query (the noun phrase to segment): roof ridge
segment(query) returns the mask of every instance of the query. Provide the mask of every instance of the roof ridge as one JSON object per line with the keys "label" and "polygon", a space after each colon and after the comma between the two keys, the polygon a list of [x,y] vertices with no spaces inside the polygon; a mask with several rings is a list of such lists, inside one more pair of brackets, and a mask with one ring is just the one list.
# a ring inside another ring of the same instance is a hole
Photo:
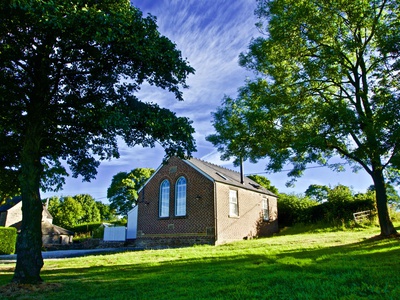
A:
{"label": "roof ridge", "polygon": [[220,168],[233,172],[240,174],[240,172],[235,170],[233,170],[229,168],[219,165],[216,164],[205,160],[198,158],[194,158],[200,161],[211,165]]}

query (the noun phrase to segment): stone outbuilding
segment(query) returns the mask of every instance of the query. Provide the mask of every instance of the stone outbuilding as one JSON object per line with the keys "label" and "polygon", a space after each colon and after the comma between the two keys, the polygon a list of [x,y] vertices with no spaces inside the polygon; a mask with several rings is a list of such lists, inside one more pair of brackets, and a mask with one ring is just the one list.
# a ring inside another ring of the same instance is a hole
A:
{"label": "stone outbuilding", "polygon": [[[52,224],[53,218],[45,206],[43,206],[42,219],[42,239],[43,245],[63,245],[72,243],[74,232],[68,230],[60,227],[56,225]],[[19,231],[21,226],[22,216],[22,198],[19,196],[8,200],[0,208],[0,226],[9,227],[15,227]]]}

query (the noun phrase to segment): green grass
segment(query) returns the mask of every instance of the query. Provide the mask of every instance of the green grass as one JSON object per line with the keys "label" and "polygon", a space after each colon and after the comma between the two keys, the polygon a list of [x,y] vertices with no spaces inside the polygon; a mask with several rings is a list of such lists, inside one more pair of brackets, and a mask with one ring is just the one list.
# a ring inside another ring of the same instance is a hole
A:
{"label": "green grass", "polygon": [[196,246],[188,248],[143,251],[57,260],[46,260],[41,274],[46,283],[36,287],[18,287],[8,284],[12,277],[14,264],[0,263],[0,298],[9,299],[55,299],[59,300],[86,299],[255,299],[399,299],[400,291],[399,281],[400,267],[400,238],[382,239],[374,238],[380,231],[375,227],[353,231],[305,233],[291,234],[291,230],[285,230],[279,235],[274,237],[244,241],[218,246]]}

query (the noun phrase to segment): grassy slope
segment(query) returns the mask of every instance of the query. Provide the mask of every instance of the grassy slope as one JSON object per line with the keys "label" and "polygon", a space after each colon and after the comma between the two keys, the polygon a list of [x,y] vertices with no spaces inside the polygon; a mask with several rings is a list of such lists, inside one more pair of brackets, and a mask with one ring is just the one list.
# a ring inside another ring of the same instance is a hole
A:
{"label": "grassy slope", "polygon": [[6,285],[12,277],[13,265],[0,263],[0,296],[12,299],[144,299],[327,299],[398,299],[400,292],[398,281],[400,270],[400,242],[398,238],[381,240],[372,238],[380,232],[376,227],[357,231],[323,232],[318,233],[284,234],[270,238],[245,241],[214,247],[210,246],[197,246],[189,248],[144,251],[58,260],[46,260],[42,272],[42,276],[46,283],[38,287],[30,287],[16,288],[11,285]]}

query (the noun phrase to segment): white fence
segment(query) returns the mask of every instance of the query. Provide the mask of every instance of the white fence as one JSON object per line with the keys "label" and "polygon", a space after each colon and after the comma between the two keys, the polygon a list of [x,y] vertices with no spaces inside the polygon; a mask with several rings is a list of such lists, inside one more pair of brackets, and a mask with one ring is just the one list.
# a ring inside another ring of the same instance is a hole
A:
{"label": "white fence", "polygon": [[103,240],[106,241],[125,241],[126,239],[126,227],[122,226],[117,226],[119,227],[105,227],[104,230],[104,236]]}

